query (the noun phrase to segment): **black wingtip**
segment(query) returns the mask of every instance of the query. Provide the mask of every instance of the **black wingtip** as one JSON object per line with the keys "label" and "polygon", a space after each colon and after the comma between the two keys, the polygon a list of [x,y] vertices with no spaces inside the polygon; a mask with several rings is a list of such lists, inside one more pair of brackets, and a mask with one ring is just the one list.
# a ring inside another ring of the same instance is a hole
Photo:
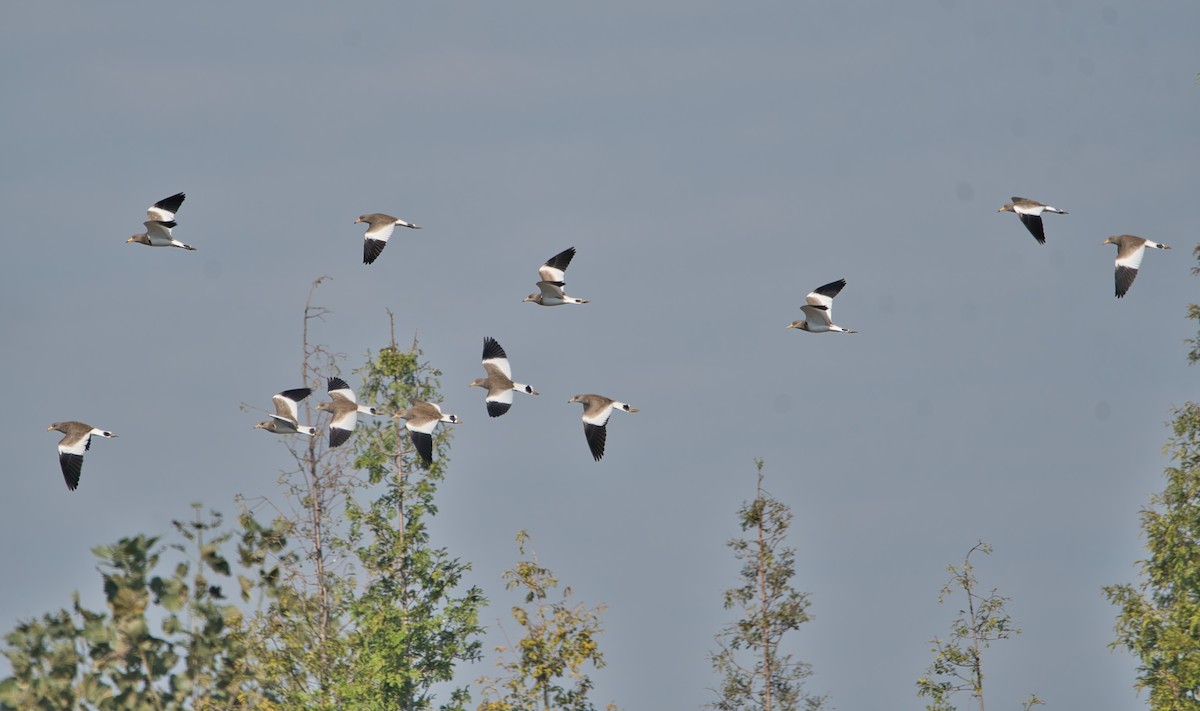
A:
{"label": "black wingtip", "polygon": [[814,290],[814,293],[832,298],[837,296],[847,283],[845,279],[839,279],[839,280],[823,285]]}
{"label": "black wingtip", "polygon": [[312,391],[311,388],[306,387],[287,390],[280,393],[281,396],[298,403],[310,395]]}
{"label": "black wingtip", "polygon": [[172,213],[177,212],[182,203],[186,197],[185,193],[181,192],[176,194],[155,203],[154,207]]}
{"label": "black wingtip", "polygon": [[364,244],[363,263],[368,265],[373,263],[381,253],[386,245],[386,241],[370,239],[365,239]]}
{"label": "black wingtip", "polygon": [[1045,239],[1043,221],[1039,215],[1028,215],[1018,213],[1019,218],[1029,231],[1035,238],[1039,244],[1045,244]]}
{"label": "black wingtip", "polygon": [[584,425],[585,437],[589,446],[590,451],[595,461],[600,461],[604,455],[606,439],[606,426],[602,425],[595,425],[585,422]]}
{"label": "black wingtip", "polygon": [[548,260],[544,265],[552,268],[565,271],[576,253],[575,247],[569,247]]}
{"label": "black wingtip", "polygon": [[327,380],[327,391],[331,391],[339,389],[350,389],[347,383],[339,377],[329,377]]}
{"label": "black wingtip", "polygon": [[485,337],[482,358],[484,360],[495,358],[507,358],[505,351],[495,339],[490,337]]}
{"label": "black wingtip", "polygon": [[506,413],[511,407],[511,403],[489,401],[485,403],[487,411],[490,417],[498,417]]}
{"label": "black wingtip", "polygon": [[67,453],[60,453],[59,458],[62,471],[67,487],[70,491],[76,490],[80,481],[83,459],[82,455]]}
{"label": "black wingtip", "polygon": [[430,434],[414,431],[410,431],[411,439],[420,457],[428,464],[433,463],[433,438]]}
{"label": "black wingtip", "polygon": [[1123,298],[1130,288],[1136,277],[1138,270],[1125,267],[1117,267],[1115,271],[1115,294],[1117,298]]}
{"label": "black wingtip", "polygon": [[352,431],[331,427],[329,430],[329,445],[331,448],[335,448],[345,443],[352,436]]}

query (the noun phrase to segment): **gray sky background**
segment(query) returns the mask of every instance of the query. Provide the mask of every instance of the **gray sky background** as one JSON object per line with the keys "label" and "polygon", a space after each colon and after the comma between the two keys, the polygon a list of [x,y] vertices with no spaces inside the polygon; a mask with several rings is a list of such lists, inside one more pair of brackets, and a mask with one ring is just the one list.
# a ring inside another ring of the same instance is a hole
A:
{"label": "gray sky background", "polygon": [[[5,215],[0,354],[11,388],[0,428],[6,459],[0,628],[66,604],[76,588],[92,607],[104,602],[90,547],[138,532],[163,532],[196,501],[233,513],[235,495],[277,494],[276,473],[291,463],[282,441],[252,429],[273,392],[298,386],[301,314],[308,283],[328,274],[314,301],[333,310],[312,337],[345,355],[346,374],[388,340],[387,308],[403,341],[417,332],[429,361],[444,372],[444,409],[460,415],[434,539],[468,562],[492,601],[483,619],[513,627],[499,574],[515,560],[514,531],[529,529],[540,557],[584,602],[608,604],[595,697],[631,709],[694,708],[710,699],[712,634],[733,617],[720,604],[738,569],[724,543],[736,530],[735,509],[754,493],[753,457],[765,458],[768,489],[793,508],[798,587],[811,593],[813,621],[792,638],[791,652],[815,665],[810,687],[844,709],[923,708],[913,683],[931,661],[928,639],[945,634],[958,603],[936,604],[946,567],[982,537],[996,552],[977,563],[980,581],[1014,598],[1009,609],[1025,633],[988,651],[989,706],[1011,709],[1032,690],[1053,708],[1124,709],[1136,706],[1132,658],[1107,650],[1115,615],[1100,586],[1132,580],[1142,552],[1137,511],[1160,486],[1170,409],[1195,396],[1182,342],[1189,337],[1200,115],[1195,3],[943,2],[559,3],[7,4],[0,27],[0,210]],[[483,336],[500,340],[518,378],[542,391],[491,421],[475,389]],[[65,491],[47,424],[72,418],[116,431],[121,438],[94,442],[77,493]],[[612,417],[605,460],[590,460],[572,394],[601,392],[643,409]],[[176,235],[199,252],[126,245],[153,201],[186,190]],[[550,310],[522,303],[543,260],[574,244],[567,291],[593,303]],[[784,331],[811,288],[846,277],[833,314],[858,336]],[[1149,253],[1127,299],[1113,298],[1113,234],[1134,233],[1176,247]],[[425,227],[398,233],[375,265],[363,266],[361,212],[388,211]],[[995,211],[1014,194],[1069,210],[1046,218],[1047,245],[1039,247],[1014,216]],[[495,673],[492,655],[462,678]]]}

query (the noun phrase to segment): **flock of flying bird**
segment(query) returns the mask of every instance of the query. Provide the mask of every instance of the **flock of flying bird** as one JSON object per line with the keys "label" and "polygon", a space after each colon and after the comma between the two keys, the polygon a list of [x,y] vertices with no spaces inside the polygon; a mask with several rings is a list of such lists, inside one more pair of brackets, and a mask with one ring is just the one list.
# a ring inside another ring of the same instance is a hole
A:
{"label": "flock of flying bird", "polygon": [[[481,361],[487,377],[475,379],[469,386],[486,389],[485,404],[489,417],[499,417],[511,409],[514,392],[539,395],[531,386],[512,380],[512,370],[506,352],[494,338],[485,338]],[[349,440],[360,414],[383,416],[375,408],[358,405],[355,393],[343,379],[332,376],[326,384],[330,401],[319,404],[316,410],[330,412],[329,447],[337,447]],[[115,433],[75,421],[53,422],[48,428],[64,434],[58,445],[60,464],[68,489],[75,490],[79,483],[84,453],[89,450],[92,436],[117,437]],[[461,420],[456,415],[443,413],[438,404],[414,399],[406,410],[390,416],[403,421],[418,454],[427,462],[433,461],[433,433],[439,423],[459,424]],[[629,404],[595,394],[583,394],[572,397],[568,402],[583,404],[582,420],[586,440],[594,460],[599,461],[605,452],[607,423],[613,411],[638,412]],[[195,248],[174,238],[175,216],[186,196],[181,192],[157,202],[147,210],[146,231],[126,240],[154,247],[175,247],[194,252]],[[831,312],[832,301],[847,284],[843,278],[812,290],[801,308],[807,319],[794,321],[786,327],[813,333],[854,333],[858,331],[833,324]],[[544,306],[589,303],[565,293],[565,272],[576,252],[573,246],[551,257],[539,269],[538,291],[522,300]],[[1115,263],[1115,296],[1122,299],[1135,279],[1147,247],[1170,250],[1170,246],[1131,235],[1109,236],[1103,244],[1114,244],[1119,248]],[[255,427],[277,434],[317,435],[318,427],[299,424],[297,405],[313,392],[306,387],[286,390],[273,396],[275,413]],[[397,225],[416,230],[421,226],[383,213],[369,213],[356,218],[355,224],[365,223],[363,264],[371,264],[379,257]],[[1014,212],[1040,245],[1046,243],[1042,213],[1069,214],[1065,211],[1027,198],[1014,197],[997,212]]]}
{"label": "flock of flying bird", "polygon": [[[1118,299],[1124,297],[1134,281],[1147,247],[1159,249],[1171,249],[1167,245],[1131,235],[1109,236],[1102,244],[1114,244],[1119,248],[1115,264],[1115,294]],[[833,324],[831,313],[832,300],[846,285],[846,281],[842,279],[819,287],[807,295],[806,304],[800,307],[808,319],[794,321],[786,327],[816,333],[832,332],[849,333],[858,332]],[[997,212],[1014,212],[1040,245],[1045,243],[1045,237],[1042,213],[1069,214],[1065,211],[1030,199],[1013,196],[1012,202],[1002,205]]]}
{"label": "flock of flying bird", "polygon": [[[500,417],[512,407],[514,392],[539,395],[531,386],[513,381],[511,365],[503,348],[494,338],[484,339],[482,364],[487,377],[475,379],[469,386],[486,389],[485,405],[489,417]],[[376,408],[359,405],[353,389],[341,378],[331,376],[326,383],[330,401],[319,404],[316,409],[330,413],[329,447],[337,447],[348,441],[355,428],[359,414],[383,416]],[[115,438],[117,434],[77,421],[53,422],[47,429],[64,433],[58,445],[60,464],[68,489],[75,490],[79,484],[84,453],[89,450],[92,436]],[[439,404],[413,399],[407,409],[390,416],[403,421],[419,456],[427,462],[433,462],[433,433],[439,423],[459,424],[461,420],[456,415],[443,413]],[[586,440],[593,458],[598,462],[605,453],[607,421],[613,411],[637,412],[638,408],[610,398],[594,394],[579,394],[567,402],[583,404],[582,420]],[[175,216],[187,196],[181,192],[157,202],[148,209],[144,232],[130,237],[127,242],[156,247],[174,247],[190,251],[197,248],[177,240],[171,231],[177,226]],[[586,299],[569,296],[564,291],[565,271],[577,252],[572,246],[553,256],[539,268],[538,291],[522,300],[544,306],[590,303]],[[254,427],[276,434],[301,434],[314,437],[320,429],[299,423],[298,404],[311,394],[311,388],[303,387],[283,391],[272,396],[275,412]],[[364,237],[363,263],[371,264],[380,256],[396,226],[419,229],[419,225],[382,213],[362,214],[355,222],[369,225]]]}

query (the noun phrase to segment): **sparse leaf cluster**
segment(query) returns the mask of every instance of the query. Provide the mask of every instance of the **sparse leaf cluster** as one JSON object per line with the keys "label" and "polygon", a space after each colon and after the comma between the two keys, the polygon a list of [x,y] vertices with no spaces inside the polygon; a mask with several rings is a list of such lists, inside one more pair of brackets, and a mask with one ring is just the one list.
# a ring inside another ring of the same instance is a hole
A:
{"label": "sparse leaf cluster", "polygon": [[[965,598],[966,607],[960,609],[951,625],[950,638],[944,641],[936,636],[932,641],[934,660],[924,676],[917,680],[918,696],[931,698],[926,711],[953,711],[956,707],[949,703],[954,695],[965,691],[977,701],[980,711],[984,711],[984,682],[983,651],[996,641],[1007,639],[1021,631],[1014,626],[1006,610],[1010,598],[1000,595],[996,588],[981,592],[970,557],[977,552],[988,556],[991,552],[990,545],[980,540],[966,554],[961,566],[949,565],[950,580],[942,587],[938,599],[941,604],[949,597],[961,591]],[[1034,694],[1022,703],[1026,710],[1043,702]]]}
{"label": "sparse leaf cluster", "polygon": [[[582,670],[589,663],[598,670],[606,665],[595,638],[602,632],[600,620],[604,605],[589,609],[582,604],[571,604],[572,594],[570,587],[564,588],[560,600],[550,601],[551,592],[558,587],[559,581],[549,569],[539,565],[535,554],[525,552],[530,537],[524,530],[516,534],[520,555],[527,556],[503,574],[507,590],[518,589],[523,593],[524,604],[512,607],[511,614],[525,634],[511,650],[501,646],[497,651],[508,657],[498,665],[507,673],[503,679],[481,678],[485,700],[478,707],[478,711],[549,711],[554,708],[569,711],[595,711],[588,697],[593,682]],[[610,704],[604,708],[616,711],[616,707]]]}

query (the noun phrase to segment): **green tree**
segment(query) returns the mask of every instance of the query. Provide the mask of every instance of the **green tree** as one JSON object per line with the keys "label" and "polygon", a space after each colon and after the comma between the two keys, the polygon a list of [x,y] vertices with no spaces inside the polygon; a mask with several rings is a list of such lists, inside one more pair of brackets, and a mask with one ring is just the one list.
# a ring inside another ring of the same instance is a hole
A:
{"label": "green tree", "polygon": [[[949,565],[950,580],[942,587],[938,600],[941,604],[952,594],[961,590],[966,597],[966,605],[951,624],[950,638],[947,642],[936,637],[931,641],[935,657],[925,676],[917,679],[918,695],[933,700],[926,707],[927,711],[953,711],[956,707],[949,702],[953,695],[965,691],[977,700],[980,711],[984,711],[984,679],[982,651],[995,641],[1006,639],[1021,632],[1013,624],[1005,609],[1010,598],[1000,595],[995,588],[982,595],[970,558],[976,551],[989,556],[992,548],[981,540],[968,551],[961,566]],[[1025,710],[1044,703],[1035,695],[1031,695],[1021,703]]]}
{"label": "green tree", "polygon": [[[436,691],[446,695],[438,709],[462,709],[469,698],[466,687],[443,689],[453,679],[457,663],[479,658],[478,610],[485,602],[479,588],[458,589],[469,566],[429,542],[427,519],[436,514],[435,495],[447,467],[449,432],[440,431],[435,441],[435,464],[422,467],[400,422],[359,415],[352,446],[331,449],[324,437],[285,439],[294,465],[280,476],[283,500],[257,499],[242,514],[251,523],[257,511],[274,510],[295,542],[279,560],[282,592],[255,616],[253,644],[268,689],[285,707],[316,709],[433,709]],[[393,330],[389,343],[360,368],[359,402],[386,413],[404,410],[413,398],[437,401],[440,373],[425,362],[416,341],[407,351],[397,347]],[[338,375],[341,356],[314,342],[309,329],[331,313],[312,302],[315,289],[327,279],[313,281],[304,308],[302,378],[313,390],[324,390],[328,376]],[[304,418],[311,423],[314,397],[304,401]]]}
{"label": "green tree", "polygon": [[[459,592],[463,576],[471,567],[430,542],[426,521],[438,512],[434,498],[439,483],[445,478],[450,430],[444,427],[436,434],[433,463],[421,461],[400,420],[367,426],[358,437],[354,467],[365,472],[372,495],[364,501],[348,496],[344,513],[350,525],[344,544],[356,557],[366,582],[346,609],[354,624],[348,642],[355,663],[340,695],[350,708],[432,709],[434,685],[453,681],[456,664],[480,659],[479,610],[486,602],[480,589],[473,586]],[[437,401],[441,373],[425,362],[415,340],[407,351],[398,348],[393,335],[391,343],[369,358],[359,372],[362,376],[361,398],[385,412],[401,412],[415,399]],[[442,709],[463,709],[470,699],[466,685],[452,689]]]}
{"label": "green tree", "polygon": [[722,679],[716,700],[708,707],[724,711],[750,709],[789,711],[803,707],[811,711],[826,707],[827,697],[807,694],[803,683],[812,673],[810,664],[792,659],[792,655],[780,651],[785,636],[810,620],[808,593],[797,591],[792,585],[795,569],[795,550],[785,545],[787,532],[793,517],[789,507],[763,489],[763,460],[756,459],[757,475],[755,499],[743,504],[738,513],[739,526],[751,537],[730,539],[727,544],[741,564],[740,585],[724,592],[724,607],[741,611],[742,618],[729,624],[715,636],[719,650],[709,655],[712,666]]}
{"label": "green tree", "polygon": [[[245,644],[244,612],[236,605],[225,601],[225,586],[241,587],[239,578],[251,581],[251,586],[270,586],[270,574],[252,561],[262,546],[248,545],[239,559],[239,575],[220,550],[232,534],[221,530],[220,515],[202,518],[197,504],[193,521],[174,523],[181,542],[163,545],[158,537],[139,535],[94,548],[102,577],[107,613],[84,609],[75,593],[71,610],[61,609],[38,620],[23,621],[5,636],[5,655],[13,666],[13,675],[0,683],[0,706],[9,709],[143,709],[270,708],[269,699],[256,692],[255,665]],[[171,566],[172,550],[181,554]]]}
{"label": "green tree", "polygon": [[1137,563],[1142,579],[1140,583],[1105,586],[1104,594],[1119,610],[1115,627],[1116,639],[1110,646],[1128,649],[1139,661],[1136,688],[1148,690],[1150,707],[1158,711],[1194,711],[1200,708],[1200,406],[1189,402],[1175,411],[1168,451],[1174,464],[1165,470],[1167,482],[1163,491],[1152,496],[1149,505],[1141,511],[1141,522],[1149,557]]}
{"label": "green tree", "polygon": [[[503,646],[496,648],[499,653],[508,656],[498,664],[507,674],[502,679],[484,678],[478,681],[484,688],[484,699],[476,711],[549,711],[554,708],[569,711],[595,711],[588,696],[592,688],[592,681],[582,670],[587,663],[598,669],[606,665],[595,638],[602,632],[600,617],[604,610],[603,604],[589,610],[582,603],[571,605],[571,588],[564,588],[561,601],[549,602],[550,594],[560,583],[551,570],[540,565],[532,552],[503,575],[508,591],[516,588],[523,591],[524,605],[513,606],[511,613],[525,633],[511,653]],[[529,537],[527,532],[519,531],[516,538],[521,556],[525,556]],[[563,685],[564,678],[574,680],[569,686]],[[615,711],[616,705],[609,704],[604,708]]]}

